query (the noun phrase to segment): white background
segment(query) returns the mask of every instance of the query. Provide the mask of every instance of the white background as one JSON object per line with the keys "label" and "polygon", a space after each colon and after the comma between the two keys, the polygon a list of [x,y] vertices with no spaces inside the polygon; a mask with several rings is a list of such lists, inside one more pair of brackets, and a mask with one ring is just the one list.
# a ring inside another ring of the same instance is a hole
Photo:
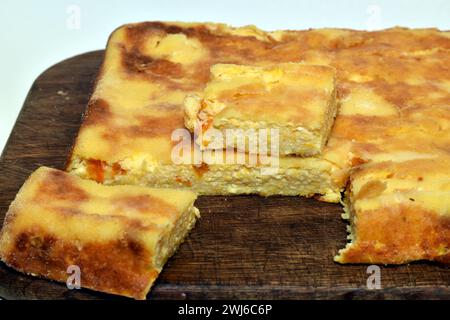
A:
{"label": "white background", "polygon": [[110,32],[123,23],[150,20],[168,20],[224,22],[236,25],[254,24],[263,29],[299,29],[323,27],[343,27],[361,29],[378,29],[398,25],[412,27],[436,27],[446,30],[450,29],[450,0],[331,0],[327,1],[309,0],[287,0],[267,1],[223,0],[219,1],[209,0],[141,0],[129,1],[109,0],[0,0],[0,150],[2,150],[29,89],[35,78],[53,64],[77,54],[103,48]]}

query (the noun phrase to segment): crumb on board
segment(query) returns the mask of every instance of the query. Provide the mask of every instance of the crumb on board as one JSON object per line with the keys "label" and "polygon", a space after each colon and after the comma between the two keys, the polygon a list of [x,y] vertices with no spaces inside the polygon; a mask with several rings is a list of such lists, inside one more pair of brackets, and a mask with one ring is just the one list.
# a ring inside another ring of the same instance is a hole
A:
{"label": "crumb on board", "polygon": [[59,90],[57,93],[57,95],[64,97],[65,97],[65,100],[70,100],[70,96],[68,96],[69,93],[68,92],[63,90]]}

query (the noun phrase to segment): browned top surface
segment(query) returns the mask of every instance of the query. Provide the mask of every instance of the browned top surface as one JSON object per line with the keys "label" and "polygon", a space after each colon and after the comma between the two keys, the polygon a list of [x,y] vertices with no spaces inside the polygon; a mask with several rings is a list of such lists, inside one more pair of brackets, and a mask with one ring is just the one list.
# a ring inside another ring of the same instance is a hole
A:
{"label": "browned top surface", "polygon": [[[417,298],[449,298],[450,270],[437,264],[418,263],[395,267],[381,267],[382,281],[382,290],[370,291],[366,289],[367,266],[351,265],[337,265],[330,259],[345,242],[345,223],[340,220],[341,206],[295,197],[272,197],[241,196],[237,197],[203,197],[198,200],[198,207],[204,213],[197,226],[175,256],[170,260],[158,280],[149,298],[285,298]],[[32,88],[0,161],[0,217],[3,218],[8,207],[28,175],[40,165],[62,168],[74,137],[78,129],[82,113],[86,105],[92,80],[102,59],[102,52],[95,52],[70,59],[51,68],[39,77]],[[63,285],[20,274],[0,263],[0,296],[4,298],[83,299],[115,298],[87,290],[69,290]],[[57,95],[60,90],[68,95]]]}
{"label": "browned top surface", "polygon": [[[330,103],[335,100],[335,69],[324,66],[307,65],[299,63],[281,63],[264,67],[232,64],[217,64],[211,67],[211,78],[200,95],[199,108],[204,112],[209,113],[216,123],[227,119],[238,123],[247,121],[254,122],[261,122],[278,127],[301,127],[320,132],[326,125],[326,117],[329,113],[329,109],[336,107]],[[208,108],[211,103],[221,105],[220,109]]]}
{"label": "browned top surface", "polygon": [[[431,29],[413,29],[397,28],[373,32],[333,29],[302,31],[280,31],[268,33],[255,28],[231,28],[224,25],[149,22],[122,26],[111,35],[103,67],[91,104],[93,111],[82,129],[73,154],[81,158],[93,158],[113,162],[142,153],[152,161],[170,163],[171,140],[170,135],[174,129],[183,127],[182,105],[186,94],[201,90],[210,77],[210,66],[219,63],[262,65],[283,62],[298,62],[333,66],[337,69],[338,94],[341,106],[329,143],[322,157],[332,161],[340,167],[347,167],[352,157],[374,160],[381,153],[409,152],[436,155],[448,153],[450,120],[448,109],[450,86],[450,33]],[[279,113],[276,108],[268,109],[267,115]]]}

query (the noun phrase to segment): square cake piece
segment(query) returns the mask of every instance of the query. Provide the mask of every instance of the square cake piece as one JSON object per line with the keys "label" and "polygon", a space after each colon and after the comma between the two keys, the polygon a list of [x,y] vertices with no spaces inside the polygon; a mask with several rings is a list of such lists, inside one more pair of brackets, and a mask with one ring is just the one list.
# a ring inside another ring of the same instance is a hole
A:
{"label": "square cake piece", "polygon": [[8,266],[25,273],[57,281],[66,282],[69,276],[68,267],[79,267],[80,286],[95,290],[140,299],[144,299],[168,258],[172,255],[194,224],[200,212],[193,206],[196,196],[193,192],[167,189],[153,189],[135,186],[103,186],[58,170],[42,167],[32,174],[20,190],[7,213],[3,228],[0,234],[0,257]]}
{"label": "square cake piece", "polygon": [[[221,149],[227,147],[232,147],[245,152],[258,153],[258,139],[262,130],[266,130],[268,143],[278,143],[279,154],[284,155],[294,154],[304,156],[320,154],[326,142],[336,114],[335,69],[327,66],[306,65],[301,63],[281,63],[267,66],[257,66],[226,64],[216,64],[211,67],[211,78],[202,92],[188,95],[184,103],[186,127],[197,134],[197,143],[204,149]],[[214,140],[215,134],[211,134],[211,128],[219,130],[219,139]],[[271,139],[271,129],[276,129],[277,141]]]}
{"label": "square cake piece", "polygon": [[367,163],[354,170],[351,176],[350,185],[346,193],[344,218],[350,221],[348,238],[350,241],[345,248],[339,251],[339,255],[335,257],[335,261],[341,263],[371,263],[400,264],[418,260],[432,260],[450,264],[450,230],[449,226],[450,218],[450,157],[441,156],[440,158],[428,159],[417,158],[401,162],[386,161],[378,163]]}

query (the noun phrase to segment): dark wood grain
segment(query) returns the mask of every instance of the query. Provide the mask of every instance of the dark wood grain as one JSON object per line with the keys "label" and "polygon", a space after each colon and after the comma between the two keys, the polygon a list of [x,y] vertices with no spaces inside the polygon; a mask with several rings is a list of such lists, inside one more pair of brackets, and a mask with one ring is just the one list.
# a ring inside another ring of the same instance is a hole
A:
{"label": "dark wood grain", "polygon": [[[346,237],[345,224],[340,218],[342,206],[296,197],[279,197],[238,196],[234,197],[201,197],[197,203],[203,216],[187,240],[166,266],[149,297],[155,299],[169,298],[176,299],[219,298],[329,299],[334,298],[357,299],[374,298],[450,298],[450,269],[436,264],[420,263],[401,266],[381,267],[381,290],[366,290],[367,265],[339,265],[332,262],[333,255],[344,246]],[[31,172],[41,165],[63,168],[66,157],[79,126],[103,53],[99,51],[78,56],[62,62],[45,71],[34,83],[0,160],[0,216],[1,220],[19,188]],[[87,290],[68,290],[64,285],[20,274],[0,263],[0,296],[7,299],[118,299],[116,297]]]}

